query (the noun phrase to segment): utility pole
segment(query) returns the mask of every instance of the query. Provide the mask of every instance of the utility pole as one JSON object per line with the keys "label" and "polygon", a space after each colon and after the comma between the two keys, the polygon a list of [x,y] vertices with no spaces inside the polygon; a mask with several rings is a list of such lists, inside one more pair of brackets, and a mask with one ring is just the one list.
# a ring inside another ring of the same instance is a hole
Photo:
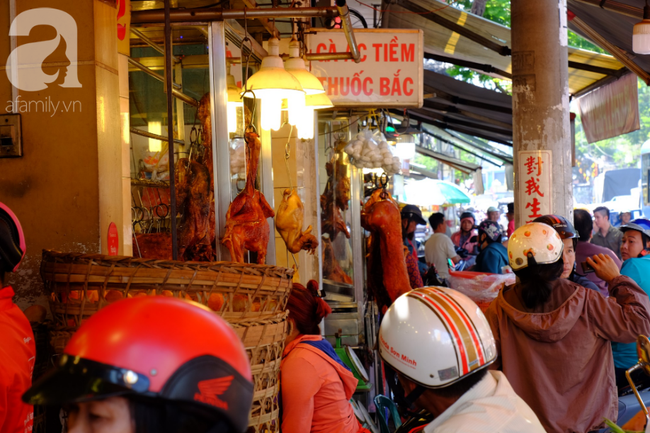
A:
{"label": "utility pole", "polygon": [[512,34],[513,114],[513,135],[515,182],[515,224],[520,226],[540,215],[551,213],[565,216],[571,221],[573,217],[570,120],[568,82],[567,19],[566,0],[546,1],[511,0]]}

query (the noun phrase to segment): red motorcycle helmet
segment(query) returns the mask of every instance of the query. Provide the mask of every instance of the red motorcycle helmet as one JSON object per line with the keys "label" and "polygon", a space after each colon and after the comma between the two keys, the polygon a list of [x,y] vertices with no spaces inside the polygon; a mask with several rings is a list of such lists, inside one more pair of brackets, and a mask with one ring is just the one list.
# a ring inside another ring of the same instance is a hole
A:
{"label": "red motorcycle helmet", "polygon": [[253,393],[253,385],[249,360],[242,343],[232,328],[212,311],[196,303],[168,297],[154,296],[132,298],[119,301],[104,308],[88,319],[70,339],[57,367],[32,386],[23,396],[23,402],[36,405],[66,404],[119,396],[158,401],[164,400],[207,417],[227,421],[235,432],[244,432],[247,428]]}
{"label": "red motorcycle helmet", "polygon": [[26,248],[26,244],[24,234],[20,223],[18,219],[8,206],[0,201],[0,268],[6,272],[15,272],[18,268],[25,254]]}

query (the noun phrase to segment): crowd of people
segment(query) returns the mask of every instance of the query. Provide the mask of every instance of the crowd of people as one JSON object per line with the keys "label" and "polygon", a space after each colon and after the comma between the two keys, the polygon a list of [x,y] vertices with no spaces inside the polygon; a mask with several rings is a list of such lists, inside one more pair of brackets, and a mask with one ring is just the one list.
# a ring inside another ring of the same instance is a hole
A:
{"label": "crowd of people", "polygon": [[[389,387],[405,418],[406,431],[430,433],[473,432],[547,432],[588,433],[602,428],[605,417],[616,421],[619,391],[626,385],[625,371],[637,363],[636,337],[650,334],[650,283],[643,277],[650,268],[650,220],[636,219],[615,228],[606,224],[607,209],[596,208],[594,218],[585,210],[575,210],[573,224],[561,215],[545,215],[514,230],[507,237],[492,214],[477,226],[473,213],[462,213],[460,230],[449,238],[444,214],[434,213],[428,218],[434,234],[425,242],[425,264],[417,256],[419,246],[413,234],[425,221],[418,207],[407,206],[402,209],[405,255],[410,270],[421,277],[437,269],[443,285],[450,267],[474,255],[473,269],[490,273],[515,272],[517,283],[503,288],[484,314],[469,297],[446,287],[419,287],[395,300],[381,319],[378,348]],[[117,302],[96,313],[73,335],[56,367],[32,385],[31,380],[35,350],[29,322],[11,300],[14,291],[3,283],[5,274],[16,271],[25,253],[25,238],[16,215],[0,202],[0,348],[4,361],[0,376],[0,432],[26,432],[32,429],[31,404],[56,405],[66,408],[68,433],[123,433],[170,432],[240,433],[246,430],[254,391],[253,378],[245,349],[232,328],[210,310],[195,303],[168,297],[137,297]],[[281,366],[281,427],[283,432],[370,433],[357,419],[349,402],[358,381],[323,336],[319,324],[331,311],[312,279],[306,286],[295,283],[288,301],[288,331]],[[648,382],[640,370],[634,380]],[[594,220],[598,231],[592,235]]]}

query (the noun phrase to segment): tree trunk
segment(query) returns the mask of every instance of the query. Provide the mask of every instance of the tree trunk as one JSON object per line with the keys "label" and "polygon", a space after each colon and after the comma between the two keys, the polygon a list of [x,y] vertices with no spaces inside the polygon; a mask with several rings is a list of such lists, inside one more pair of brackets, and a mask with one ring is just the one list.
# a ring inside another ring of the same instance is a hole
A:
{"label": "tree trunk", "polygon": [[473,0],[473,1],[470,12],[473,14],[480,16],[484,16],[483,15],[485,11],[486,5],[487,0]]}

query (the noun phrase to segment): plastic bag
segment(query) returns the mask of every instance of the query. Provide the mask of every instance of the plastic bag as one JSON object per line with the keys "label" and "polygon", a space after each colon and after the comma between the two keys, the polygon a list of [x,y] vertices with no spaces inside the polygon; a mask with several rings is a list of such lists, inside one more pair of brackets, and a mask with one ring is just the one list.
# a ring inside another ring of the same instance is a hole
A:
{"label": "plastic bag", "polygon": [[345,146],[344,151],[350,156],[352,164],[359,168],[383,168],[388,175],[399,173],[401,167],[401,163],[398,157],[393,156],[390,147],[382,133],[378,130],[373,132],[366,128],[360,132]]}
{"label": "plastic bag", "polygon": [[497,297],[500,290],[506,285],[511,285],[515,283],[516,277],[514,273],[502,274],[495,274],[465,271],[450,271],[450,276],[448,280],[450,287],[466,295],[471,299],[478,304],[485,303],[489,303]]}

